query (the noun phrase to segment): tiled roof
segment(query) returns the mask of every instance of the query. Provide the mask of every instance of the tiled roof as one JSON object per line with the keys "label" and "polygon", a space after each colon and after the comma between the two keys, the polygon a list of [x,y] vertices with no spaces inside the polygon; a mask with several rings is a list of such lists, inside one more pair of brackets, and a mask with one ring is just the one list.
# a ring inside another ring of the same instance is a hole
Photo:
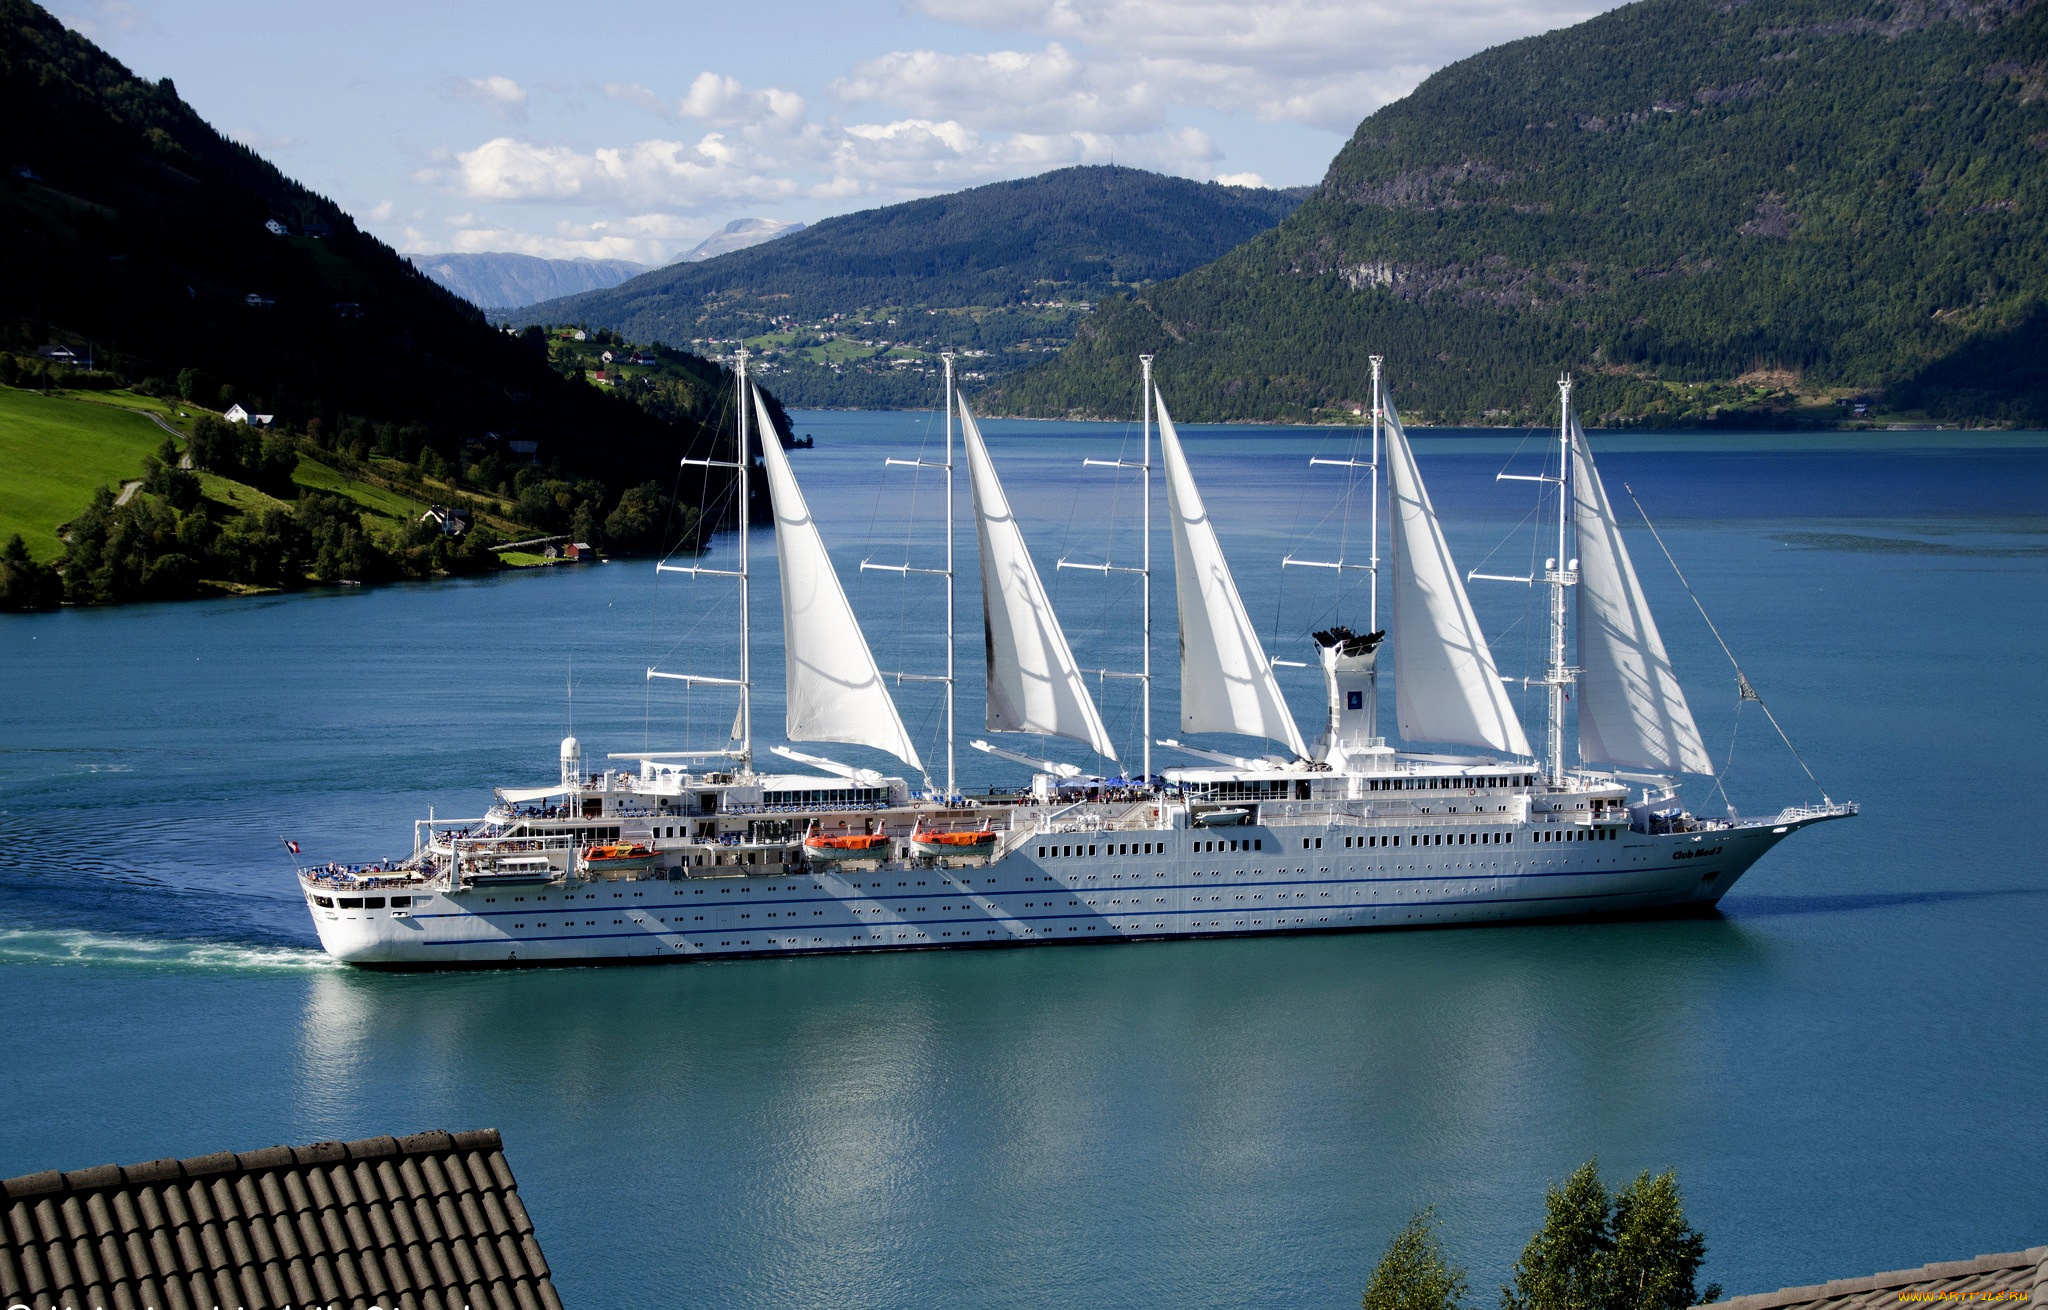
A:
{"label": "tiled roof", "polygon": [[261,1310],[334,1305],[356,1310],[373,1305],[421,1310],[559,1309],[561,1305],[495,1130],[365,1139],[27,1175],[0,1182],[0,1303],[35,1307],[151,1307],[155,1310]]}
{"label": "tiled roof", "polygon": [[1871,1310],[1881,1306],[1893,1310],[1916,1305],[1947,1306],[1962,1310],[1995,1310],[1999,1306],[2030,1303],[2037,1306],[2048,1299],[2048,1245],[2017,1252],[1979,1256],[1970,1260],[1931,1264],[1917,1268],[1735,1297],[1715,1304],[1714,1310]]}

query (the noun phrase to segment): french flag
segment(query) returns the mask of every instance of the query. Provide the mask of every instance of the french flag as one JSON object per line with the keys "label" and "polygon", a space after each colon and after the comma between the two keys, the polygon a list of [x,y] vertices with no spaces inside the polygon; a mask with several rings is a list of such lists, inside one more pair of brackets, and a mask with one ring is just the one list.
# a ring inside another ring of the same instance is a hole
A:
{"label": "french flag", "polygon": [[300,854],[300,847],[298,843],[289,839],[283,839],[285,844],[290,852],[295,855]]}

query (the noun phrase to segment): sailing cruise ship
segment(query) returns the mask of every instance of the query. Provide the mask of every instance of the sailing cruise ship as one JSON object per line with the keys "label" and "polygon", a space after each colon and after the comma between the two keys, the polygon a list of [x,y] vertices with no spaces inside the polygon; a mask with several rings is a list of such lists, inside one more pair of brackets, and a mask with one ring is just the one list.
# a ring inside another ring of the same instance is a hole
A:
{"label": "sailing cruise ship", "polygon": [[[1375,509],[1371,562],[1287,559],[1288,566],[1368,570],[1378,619],[1378,475],[1387,473],[1392,610],[1389,632],[1335,627],[1313,634],[1326,694],[1320,735],[1304,741],[1240,597],[1177,433],[1143,358],[1144,455],[1110,464],[1143,476],[1146,555],[1140,567],[1080,566],[1141,575],[1145,637],[1141,669],[1118,675],[1140,681],[1144,729],[1136,779],[1103,779],[977,739],[974,747],[1032,769],[1029,784],[1001,799],[962,801],[953,781],[952,506],[956,412],[976,525],[987,659],[987,730],[1074,740],[1109,762],[1120,758],[1051,604],[974,417],[947,383],[946,479],[947,555],[943,575],[947,599],[946,708],[945,786],[935,788],[888,691],[740,353],[734,459],[708,462],[746,485],[757,419],[780,568],[788,740],[869,746],[899,758],[925,785],[776,746],[790,772],[757,770],[751,717],[750,594],[744,508],[732,570],[664,562],[659,569],[737,582],[741,665],[735,677],[650,670],[648,676],[731,689],[738,701],[733,740],[720,750],[624,753],[590,769],[575,737],[562,741],[558,777],[545,785],[500,788],[484,817],[416,822],[413,854],[401,862],[301,868],[300,883],[324,950],[351,965],[405,969],[670,960],[1271,934],[1676,912],[1711,908],[1758,858],[1795,830],[1857,811],[1827,798],[1761,819],[1696,817],[1677,800],[1676,775],[1714,772],[1646,601],[1563,380],[1555,473],[1528,479],[1554,485],[1560,507],[1556,554],[1528,584],[1549,587],[1549,647],[1547,741],[1533,752],[1478,623],[1374,358],[1372,458],[1333,462],[1370,475]],[[1152,774],[1150,535],[1153,409],[1172,540],[1181,663],[1179,731],[1263,737],[1281,750],[1256,760],[1159,740],[1206,763]],[[1384,643],[1394,656],[1396,724],[1403,741],[1476,747],[1485,754],[1456,756],[1397,749],[1380,734],[1376,666]],[[1576,704],[1578,765],[1565,759],[1566,711]],[[1578,665],[1568,664],[1567,626],[1576,609]]]}

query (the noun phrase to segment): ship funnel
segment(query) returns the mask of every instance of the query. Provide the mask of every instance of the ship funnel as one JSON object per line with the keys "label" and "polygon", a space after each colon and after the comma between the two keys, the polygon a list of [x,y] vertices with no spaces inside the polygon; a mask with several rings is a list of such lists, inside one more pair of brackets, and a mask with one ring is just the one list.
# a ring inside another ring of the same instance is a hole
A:
{"label": "ship funnel", "polygon": [[563,739],[560,747],[561,779],[564,786],[573,787],[579,784],[582,778],[583,758],[580,743],[574,736],[568,736]]}
{"label": "ship funnel", "polygon": [[1346,767],[1345,753],[1380,745],[1377,723],[1376,686],[1376,652],[1386,633],[1382,631],[1361,635],[1341,626],[1314,634],[1326,683],[1327,715],[1324,733],[1313,754],[1340,771]]}

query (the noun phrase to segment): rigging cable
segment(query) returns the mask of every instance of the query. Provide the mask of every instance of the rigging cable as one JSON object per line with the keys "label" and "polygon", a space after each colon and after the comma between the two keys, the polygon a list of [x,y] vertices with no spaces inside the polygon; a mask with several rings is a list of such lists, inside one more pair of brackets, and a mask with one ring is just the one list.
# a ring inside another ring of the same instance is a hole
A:
{"label": "rigging cable", "polygon": [[1742,701],[1754,701],[1776,731],[1797,763],[1822,796],[1824,803],[1833,804],[1831,798],[1802,758],[1775,717],[1747,678],[1728,644],[1715,627],[1702,602],[1694,591],[1629,484],[1623,483],[1624,488],[1671,567],[1735,670],[1738,690],[1738,712]]}

